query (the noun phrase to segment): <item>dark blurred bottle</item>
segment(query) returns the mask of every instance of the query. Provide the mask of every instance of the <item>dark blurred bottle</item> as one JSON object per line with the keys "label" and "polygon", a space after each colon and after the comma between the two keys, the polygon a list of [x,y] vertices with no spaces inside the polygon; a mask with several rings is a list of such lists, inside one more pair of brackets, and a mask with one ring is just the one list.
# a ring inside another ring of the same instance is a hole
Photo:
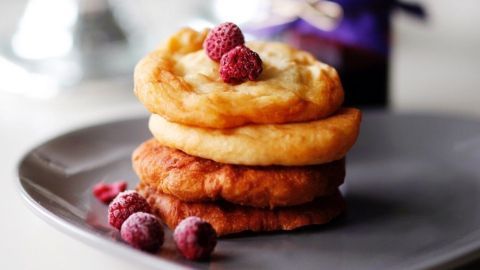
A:
{"label": "dark blurred bottle", "polygon": [[[391,0],[332,0],[328,1],[316,0],[278,1],[272,1],[271,20],[279,22],[274,24],[266,23],[264,28],[261,23],[252,24],[249,28],[253,34],[260,37],[280,40],[291,44],[296,47],[312,52],[318,59],[335,67],[339,72],[346,94],[345,105],[377,107],[388,107],[388,74],[390,54],[391,20],[392,10],[398,7],[411,12],[420,16],[424,15],[423,9],[415,4],[406,4]],[[292,5],[286,9],[285,5]],[[296,7],[291,4],[297,3]]]}

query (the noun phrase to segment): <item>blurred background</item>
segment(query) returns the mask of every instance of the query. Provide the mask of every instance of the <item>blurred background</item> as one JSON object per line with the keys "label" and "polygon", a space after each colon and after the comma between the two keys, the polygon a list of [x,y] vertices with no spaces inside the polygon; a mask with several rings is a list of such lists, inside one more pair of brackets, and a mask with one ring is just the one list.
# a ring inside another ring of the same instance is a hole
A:
{"label": "blurred background", "polygon": [[[214,0],[178,0],[172,1],[134,0],[0,0],[0,127],[2,131],[0,140],[2,169],[0,175],[1,179],[15,179],[15,163],[30,147],[61,132],[82,126],[115,119],[130,118],[148,114],[132,94],[132,74],[135,62],[183,25],[199,29],[227,21],[238,23],[246,34],[247,39],[275,39],[312,52],[320,59],[334,66],[339,70],[346,92],[347,104],[368,108],[382,108],[399,112],[424,112],[480,118],[480,15],[480,0],[413,0],[409,1],[379,0],[244,0],[240,1]],[[25,221],[39,230],[26,230],[19,241],[11,241],[11,245],[0,245],[0,254],[16,253],[12,260],[24,253],[33,255],[27,260],[15,261],[26,269],[51,267],[53,261],[41,258],[53,258],[61,248],[68,248],[72,254],[79,253],[95,256],[92,265],[99,266],[99,260],[110,261],[102,255],[58,233],[25,210],[12,212],[11,205],[21,205],[13,186],[8,185],[5,200],[19,201],[15,203],[0,203],[0,211],[12,214],[12,220]],[[73,266],[75,257],[57,257],[55,265]],[[12,222],[3,224],[13,231],[28,225]],[[7,259],[0,261],[0,269],[12,269]],[[46,237],[56,245],[42,245]],[[77,258],[83,268],[89,263]]]}
{"label": "blurred background", "polygon": [[2,115],[6,112],[23,112],[28,108],[38,114],[41,107],[47,107],[46,114],[54,111],[56,116],[76,111],[75,106],[85,109],[98,103],[99,109],[104,110],[121,102],[135,102],[132,93],[132,70],[139,58],[152,49],[167,36],[183,25],[201,29],[225,21],[232,21],[240,25],[247,35],[247,39],[275,39],[312,52],[321,60],[334,66],[339,70],[347,95],[346,105],[383,107],[398,110],[428,111],[464,115],[480,115],[480,107],[475,105],[480,96],[475,89],[480,85],[478,73],[480,69],[479,58],[480,36],[478,32],[480,2],[473,0],[456,1],[438,0],[401,1],[391,0],[255,0],[233,1],[210,0],[206,1],[194,0],[162,1],[144,0],[131,1],[118,0],[0,0],[1,21],[0,28],[0,91]]}

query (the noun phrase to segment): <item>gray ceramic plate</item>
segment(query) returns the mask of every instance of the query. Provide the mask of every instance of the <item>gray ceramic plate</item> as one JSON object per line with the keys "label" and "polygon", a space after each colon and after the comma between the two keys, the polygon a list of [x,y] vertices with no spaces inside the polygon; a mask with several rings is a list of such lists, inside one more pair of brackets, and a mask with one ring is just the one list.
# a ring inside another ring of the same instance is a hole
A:
{"label": "gray ceramic plate", "polygon": [[378,112],[365,113],[360,139],[349,156],[347,184],[344,189],[349,205],[349,214],[330,225],[308,228],[294,232],[257,235],[248,234],[220,240],[213,258],[210,262],[194,263],[183,260],[175,251],[169,234],[165,246],[158,254],[151,255],[137,251],[119,241],[117,232],[106,224],[106,208],[91,196],[91,187],[100,180],[109,181],[127,178],[132,188],[137,181],[130,164],[130,154],[136,146],[149,137],[146,119],[134,119],[86,128],[56,138],[39,146],[26,155],[19,167],[21,193],[34,211],[41,217],[64,232],[101,249],[155,268],[188,267],[227,269],[402,269],[449,268],[473,259],[480,247],[480,123],[467,120],[416,115],[397,115]]}

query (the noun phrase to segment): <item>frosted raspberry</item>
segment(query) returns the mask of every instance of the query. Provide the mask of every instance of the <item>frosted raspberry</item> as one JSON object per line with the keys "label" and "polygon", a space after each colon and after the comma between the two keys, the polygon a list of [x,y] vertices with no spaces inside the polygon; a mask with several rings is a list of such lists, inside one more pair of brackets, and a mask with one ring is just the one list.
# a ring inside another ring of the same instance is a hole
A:
{"label": "frosted raspberry", "polygon": [[164,241],[164,234],[163,229],[157,217],[151,214],[142,212],[138,212],[129,216],[122,225],[120,230],[121,238],[126,242],[132,246],[138,249],[144,250],[150,252],[154,252],[158,250],[162,245]]}
{"label": "frosted raspberry", "polygon": [[207,259],[213,251],[217,242],[217,237],[216,232],[212,226],[208,222],[204,221],[198,217],[191,216],[186,218],[180,222],[174,231],[173,237],[178,250],[188,259],[193,260],[198,260]]}
{"label": "frosted raspberry", "polygon": [[234,48],[227,53],[222,56],[220,63],[220,75],[224,82],[229,83],[235,84],[243,82],[247,80],[256,80],[261,73],[263,69],[262,65],[262,61],[257,53],[242,45]]}
{"label": "frosted raspberry", "polygon": [[119,182],[109,183],[100,182],[95,185],[92,190],[93,195],[99,200],[104,203],[109,203],[121,192],[125,191],[125,190],[127,186],[127,182],[125,181],[117,181]]}
{"label": "frosted raspberry", "polygon": [[207,55],[213,60],[218,62],[221,59],[222,55],[226,53],[235,47],[244,44],[244,38],[243,34],[238,26],[233,23],[229,22],[225,22],[217,26],[210,31],[203,44],[205,50]]}
{"label": "frosted raspberry", "polygon": [[122,224],[128,217],[134,213],[139,212],[143,212],[150,213],[151,209],[149,205],[145,199],[135,191],[129,190],[121,193],[110,203],[108,211],[108,218],[109,224],[118,229],[120,229]]}

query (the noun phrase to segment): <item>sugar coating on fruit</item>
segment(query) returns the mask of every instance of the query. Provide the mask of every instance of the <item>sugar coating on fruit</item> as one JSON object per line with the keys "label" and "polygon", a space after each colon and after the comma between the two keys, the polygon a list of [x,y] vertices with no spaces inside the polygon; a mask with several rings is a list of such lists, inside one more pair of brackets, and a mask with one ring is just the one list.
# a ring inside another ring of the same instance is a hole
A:
{"label": "sugar coating on fruit", "polygon": [[127,243],[135,248],[150,252],[154,252],[158,250],[162,245],[164,241],[164,232],[160,222],[158,218],[152,214],[141,212],[136,212],[128,217],[122,225],[120,230],[121,238]]}
{"label": "sugar coating on fruit", "polygon": [[241,83],[247,80],[253,81],[257,79],[263,70],[263,65],[262,61],[260,57],[257,53],[242,45],[234,48],[227,53],[222,56],[220,63],[220,75],[224,82],[235,84]]}
{"label": "sugar coating on fruit", "polygon": [[244,45],[244,37],[242,32],[238,26],[233,23],[229,22],[225,22],[217,26],[210,31],[203,44],[204,49],[207,55],[213,60],[218,62],[224,54],[239,45]]}
{"label": "sugar coating on fruit", "polygon": [[211,224],[197,217],[188,217],[181,221],[175,229],[173,235],[177,248],[185,258],[192,260],[203,260],[208,258],[215,248],[217,241],[217,234]]}
{"label": "sugar coating on fruit", "polygon": [[147,201],[140,195],[136,191],[132,190],[128,190],[121,193],[110,203],[108,211],[108,218],[109,224],[118,229],[120,229],[122,224],[128,217],[134,213],[139,212],[143,212],[150,213],[151,209]]}
{"label": "sugar coating on fruit", "polygon": [[125,191],[125,190],[127,186],[127,182],[125,181],[116,181],[118,182],[108,183],[100,182],[95,185],[92,189],[92,192],[95,197],[99,200],[104,203],[109,203],[121,192]]}

